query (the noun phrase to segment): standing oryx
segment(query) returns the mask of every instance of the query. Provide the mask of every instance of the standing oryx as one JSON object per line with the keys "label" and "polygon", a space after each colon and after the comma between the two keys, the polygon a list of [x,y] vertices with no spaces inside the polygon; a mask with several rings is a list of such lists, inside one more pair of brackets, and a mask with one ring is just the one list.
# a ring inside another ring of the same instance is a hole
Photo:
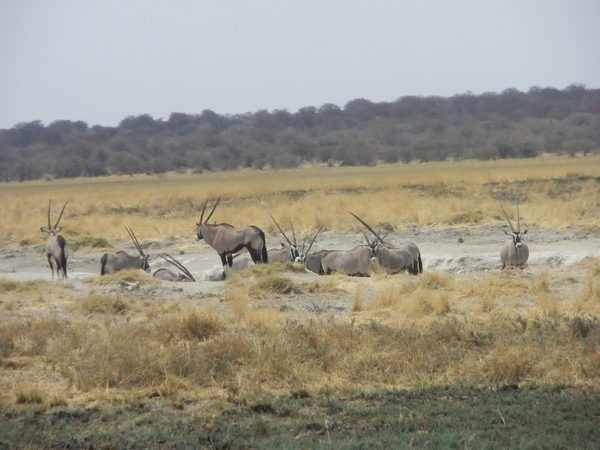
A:
{"label": "standing oryx", "polygon": [[290,219],[290,225],[292,230],[293,242],[289,239],[282,229],[271,214],[269,214],[275,224],[289,245],[287,246],[282,242],[282,248],[268,250],[269,259],[269,263],[280,263],[284,264],[287,262],[297,262],[300,256],[296,240],[295,231],[291,218]]}
{"label": "standing oryx", "polygon": [[54,270],[52,260],[53,258],[55,260],[57,268],[57,276],[60,281],[61,278],[61,271],[63,280],[67,278],[67,259],[69,255],[69,246],[64,237],[58,234],[62,229],[58,226],[68,201],[65,204],[62,209],[56,224],[52,228],[50,220],[51,201],[50,199],[48,210],[48,228],[42,227],[40,229],[49,236],[46,246],[45,251],[52,274],[52,281],[54,278]]}
{"label": "standing oryx", "polygon": [[186,267],[174,258],[167,254],[158,255],[176,267],[184,273],[176,273],[168,269],[163,267],[158,269],[154,272],[153,277],[156,277],[165,281],[178,282],[194,282],[196,281]]}
{"label": "standing oryx", "polygon": [[[394,246],[387,243],[370,226],[356,215],[349,211],[352,216],[353,216],[361,223],[372,233],[376,236],[374,243],[370,244],[380,265],[385,268],[388,273],[397,273],[406,270],[411,274],[417,275],[423,272],[423,265],[420,251],[417,245],[413,243],[406,243],[398,246]],[[379,241],[381,245],[374,245]],[[410,254],[410,260],[408,257]]]}
{"label": "standing oryx", "polygon": [[268,257],[264,232],[256,226],[251,226],[244,228],[236,228],[231,225],[223,223],[211,225],[207,223],[219,203],[221,197],[219,197],[211,212],[203,222],[204,213],[209,200],[207,199],[204,205],[197,228],[197,236],[199,240],[204,239],[209,246],[216,250],[220,257],[223,267],[223,278],[226,278],[226,270],[227,266],[231,267],[233,263],[233,255],[248,250],[254,263],[268,263]]}
{"label": "standing oryx", "polygon": [[141,247],[132,230],[126,226],[125,227],[135,246],[139,253],[139,256],[134,256],[130,255],[124,251],[119,251],[115,253],[105,253],[101,258],[101,275],[111,274],[120,270],[133,269],[141,269],[147,272],[150,271],[148,260],[149,256],[145,255]]}
{"label": "standing oryx", "polygon": [[[527,245],[521,240],[523,235],[527,234],[527,230],[521,232],[520,221],[520,216],[518,203],[516,204],[517,214],[518,228],[516,232],[508,216],[501,203],[499,202],[503,212],[507,220],[512,232],[511,238],[505,242],[501,250],[502,271],[508,264],[510,266],[523,267],[527,261],[529,256],[529,250]],[[508,232],[504,231],[508,236]]]}

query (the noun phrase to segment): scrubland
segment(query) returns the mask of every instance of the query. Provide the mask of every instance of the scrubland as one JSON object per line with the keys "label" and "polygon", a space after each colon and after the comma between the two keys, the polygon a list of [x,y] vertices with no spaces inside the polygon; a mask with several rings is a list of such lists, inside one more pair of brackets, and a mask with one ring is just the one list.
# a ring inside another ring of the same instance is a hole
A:
{"label": "scrubland", "polygon": [[[259,266],[228,279],[219,295],[189,300],[176,291],[162,297],[159,282],[131,270],[106,278],[92,277],[76,290],[71,282],[2,280],[0,347],[2,362],[2,444],[7,447],[202,448],[341,448],[454,447],[477,448],[595,447],[599,444],[600,392],[600,259],[590,257],[564,270],[516,270],[452,274],[429,271],[418,277],[377,273],[368,280],[337,275],[307,279],[292,265]],[[498,199],[507,205],[519,201],[526,226],[561,230],[570,227],[591,235],[600,233],[600,158],[548,158],[523,161],[457,162],[352,168],[313,167],[293,170],[111,178],[2,185],[2,246],[4,250],[43,244],[38,228],[45,225],[48,199],[53,198],[53,221],[65,201],[70,200],[62,220],[65,236],[84,252],[96,245],[108,248],[127,237],[122,225],[132,226],[139,238],[190,241],[205,200],[223,197],[214,219],[236,225],[255,223],[272,236],[278,234],[267,213],[284,218],[291,215],[298,231],[324,227],[333,234],[361,229],[346,211],[356,211],[369,223],[395,229],[411,227],[476,227],[504,222]],[[337,314],[319,307],[347,298],[348,308]],[[117,289],[120,281],[141,282],[143,290],[130,292]],[[301,297],[311,307],[303,310],[286,306]]]}

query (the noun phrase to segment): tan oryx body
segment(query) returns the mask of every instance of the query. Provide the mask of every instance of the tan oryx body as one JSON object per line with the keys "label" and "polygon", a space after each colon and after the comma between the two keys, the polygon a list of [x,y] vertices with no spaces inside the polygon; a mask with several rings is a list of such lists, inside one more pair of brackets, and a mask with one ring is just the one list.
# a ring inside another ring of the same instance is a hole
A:
{"label": "tan oryx body", "polygon": [[54,269],[52,261],[53,259],[57,265],[56,270],[59,281],[62,273],[62,280],[67,279],[67,261],[70,249],[68,244],[64,237],[58,234],[61,230],[61,227],[57,227],[59,223],[68,201],[65,204],[62,209],[58,219],[53,228],[51,225],[50,219],[51,199],[50,201],[48,211],[48,228],[41,227],[40,230],[48,235],[48,240],[46,246],[45,251],[52,274],[52,281],[54,278]]}
{"label": "tan oryx body", "polygon": [[131,228],[125,227],[136,248],[138,251],[139,255],[130,255],[124,251],[119,251],[115,253],[105,253],[101,258],[101,275],[111,274],[121,270],[132,269],[141,269],[149,273],[150,269],[148,261],[149,256],[145,255]]}
{"label": "tan oryx body", "polygon": [[[389,273],[398,273],[407,270],[410,274],[417,275],[423,272],[423,267],[420,250],[416,244],[412,243],[407,243],[396,246],[388,243],[365,222],[352,212],[349,213],[354,217],[368,229],[375,236],[375,240],[371,244],[373,255],[381,266]],[[410,254],[410,261],[406,260]]]}
{"label": "tan oryx body", "polygon": [[324,255],[321,260],[321,267],[324,275],[328,275],[334,272],[338,272],[353,276],[370,276],[372,272],[371,249],[367,246],[362,245],[346,251],[333,250]]}
{"label": "tan oryx body", "polygon": [[192,275],[185,266],[178,261],[174,258],[167,254],[162,255],[158,255],[176,267],[184,273],[176,273],[166,268],[159,268],[153,273],[153,277],[155,277],[165,281],[176,282],[194,282],[196,281]]}
{"label": "tan oryx body", "polygon": [[233,263],[233,255],[246,251],[248,251],[254,263],[268,263],[268,257],[264,232],[259,228],[255,226],[251,226],[243,228],[236,228],[231,225],[225,223],[212,225],[207,223],[214,212],[221,198],[219,198],[208,217],[203,221],[204,214],[208,201],[204,204],[199,223],[197,223],[197,236],[200,240],[204,239],[206,243],[214,249],[220,256],[224,271],[224,277],[226,277],[227,266],[231,267]]}
{"label": "tan oryx body", "polygon": [[[520,216],[518,202],[516,206],[517,212],[518,228],[515,230],[501,203],[499,203],[512,231],[511,238],[506,241],[501,249],[502,270],[507,266],[523,267],[527,261],[529,256],[529,250],[527,245],[522,240],[522,235],[526,234],[527,230],[521,232],[520,221]],[[506,230],[504,234],[509,234]]]}

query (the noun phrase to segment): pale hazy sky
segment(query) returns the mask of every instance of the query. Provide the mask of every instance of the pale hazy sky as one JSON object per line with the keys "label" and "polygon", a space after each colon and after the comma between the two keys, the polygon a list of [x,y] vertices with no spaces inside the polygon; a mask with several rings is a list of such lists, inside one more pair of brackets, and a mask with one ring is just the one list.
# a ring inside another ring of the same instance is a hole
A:
{"label": "pale hazy sky", "polygon": [[280,109],[295,113],[299,108],[333,103],[341,107],[351,100],[362,97],[375,102],[392,101],[406,95],[447,97],[464,93],[500,92],[511,87],[525,92],[532,86],[564,88],[575,82],[600,89],[600,1],[340,1],[211,1],[107,0],[101,1],[1,0],[0,7],[0,128],[9,128],[18,123],[41,119],[45,126],[58,119],[86,121],[90,125],[115,126],[128,115],[146,114],[167,120],[171,112],[198,114],[207,108],[221,115]]}

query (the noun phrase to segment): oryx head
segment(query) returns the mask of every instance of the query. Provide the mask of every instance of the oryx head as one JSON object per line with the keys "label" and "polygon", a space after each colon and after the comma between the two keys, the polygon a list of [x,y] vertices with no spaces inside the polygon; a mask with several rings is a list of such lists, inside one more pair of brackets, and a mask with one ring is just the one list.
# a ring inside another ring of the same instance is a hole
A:
{"label": "oryx head", "polygon": [[388,248],[388,244],[384,241],[385,237],[389,234],[389,230],[382,238],[380,234],[381,228],[380,226],[377,232],[376,232],[364,221],[352,212],[347,211],[369,230],[375,237],[375,239],[371,241],[363,230],[363,236],[364,236],[370,251],[372,257],[377,257],[377,251],[383,246]]}
{"label": "oryx head", "polygon": [[47,228],[43,227],[40,228],[42,232],[44,232],[50,236],[55,236],[60,232],[62,228],[58,226],[68,201],[65,203],[62,209],[58,219],[55,224],[53,228],[51,225],[50,217],[51,205],[51,200],[50,200],[48,208],[48,226]]}
{"label": "oryx head", "polygon": [[307,239],[308,233],[308,231],[305,235],[299,255],[295,260],[295,262],[300,263],[304,263],[306,262],[306,258],[309,253],[311,248],[315,241],[318,235],[321,232],[322,228],[321,226],[316,233],[307,249],[305,251],[305,243]]}
{"label": "oryx head", "polygon": [[210,213],[204,221],[203,220],[204,215],[209,199],[207,199],[203,207],[200,218],[199,222],[195,225],[197,225],[197,238],[200,240],[204,239],[203,238],[203,226],[206,226],[211,217],[219,203],[221,198],[221,196],[220,196],[213,207]]}
{"label": "oryx head", "polygon": [[296,240],[295,231],[291,218],[289,218],[293,238],[293,242],[289,239],[282,229],[271,214],[269,214],[272,219],[279,230],[287,242],[289,246],[290,253],[290,257],[291,261],[296,261],[300,258],[300,254],[298,248]]}
{"label": "oryx head", "polygon": [[521,233],[519,207],[518,203],[516,203],[518,227],[516,231],[513,226],[501,202],[499,202],[504,215],[507,220],[512,232],[512,234],[504,230],[505,234],[509,235],[512,237],[514,245],[518,249],[522,248],[523,245],[521,241],[522,236],[526,234],[527,230],[522,231]]}
{"label": "oryx head", "polygon": [[150,271],[150,267],[148,262],[149,256],[150,255],[145,255],[139,243],[132,230],[126,226],[125,227],[135,246],[139,253],[141,258],[142,258],[142,263],[140,268],[145,271],[148,272]]}

